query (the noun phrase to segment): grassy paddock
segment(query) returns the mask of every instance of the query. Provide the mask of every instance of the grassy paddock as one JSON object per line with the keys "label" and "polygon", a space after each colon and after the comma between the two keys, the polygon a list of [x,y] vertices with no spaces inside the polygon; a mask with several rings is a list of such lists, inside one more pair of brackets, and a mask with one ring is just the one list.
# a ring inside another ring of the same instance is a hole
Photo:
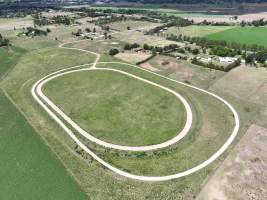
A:
{"label": "grassy paddock", "polygon": [[239,27],[235,28],[216,33],[205,36],[209,39],[214,40],[224,40],[228,42],[235,42],[245,44],[254,44],[261,45],[267,47],[267,36],[266,38],[267,32],[267,27]]}
{"label": "grassy paddock", "polygon": [[52,154],[49,149],[38,136],[34,130],[4,94],[0,89],[0,108],[1,112],[0,117],[0,156],[1,160],[0,167],[0,199],[11,200],[20,199],[37,200],[50,200],[54,199],[63,200],[71,200],[76,199],[83,200],[88,199],[85,194],[76,183],[68,174],[66,170],[56,157]]}
{"label": "grassy paddock", "polygon": [[[45,85],[44,90],[47,95],[51,99],[64,110],[66,114],[99,139],[113,143],[118,144],[134,146],[149,145],[161,143],[176,136],[182,129],[185,123],[185,109],[182,103],[173,95],[166,91],[143,82],[121,74],[117,72],[99,71],[90,71],[88,72],[78,72],[60,77],[49,82]],[[75,103],[78,98],[80,103]]]}
{"label": "grassy paddock", "polygon": [[178,35],[180,34],[193,37],[203,37],[210,34],[216,33],[230,29],[235,28],[232,26],[216,26],[198,25],[190,25],[192,26],[180,27],[172,27],[168,29],[165,33],[169,34],[173,34]]}
{"label": "grassy paddock", "polygon": [[5,75],[8,71],[12,69],[13,66],[17,63],[19,58],[25,53],[27,52],[23,49],[15,47],[3,47],[1,48],[0,49],[0,63],[1,61],[0,70],[0,78]]}
{"label": "grassy paddock", "polygon": [[[88,195],[93,195],[94,200],[101,200],[105,199],[109,200],[118,199],[140,200],[153,199],[193,199],[198,193],[204,180],[219,164],[220,160],[206,168],[190,176],[184,178],[162,183],[148,183],[138,182],[122,178],[110,173],[110,171],[103,168],[96,162],[90,159],[85,159],[74,153],[74,149],[75,145],[62,129],[53,121],[33,99],[29,91],[34,82],[45,75],[59,69],[89,62],[94,62],[90,54],[84,54],[78,51],[74,51],[60,50],[56,48],[48,48],[50,49],[40,50],[25,55],[6,78],[3,83],[3,86],[8,92],[12,98],[27,117],[31,124],[37,129],[39,134],[46,140],[50,147],[57,155],[68,169],[77,179]],[[173,157],[173,161],[170,156],[168,159],[157,161],[161,163],[165,161],[165,166],[170,165],[171,170],[166,171],[165,167],[160,165],[160,170],[150,172],[155,174],[165,172],[178,171],[177,165],[181,162],[178,157]],[[117,66],[107,66],[126,70],[153,81],[159,81],[157,77],[151,75],[129,67],[115,65]],[[207,135],[207,129],[212,134],[214,129],[221,131],[220,127],[208,127],[215,121],[212,121],[193,135],[190,134],[186,141],[190,141],[194,140],[194,136],[196,134],[204,134],[204,139]],[[120,158],[114,158],[110,155],[112,161],[120,167],[126,166],[131,171],[131,167],[126,162],[133,162],[127,159],[124,163],[120,164]],[[203,95],[203,101],[207,105],[200,110],[202,111],[208,110],[212,107]],[[115,59],[105,54],[100,60],[110,61]],[[210,151],[214,149],[212,141],[207,147],[211,147]],[[219,112],[214,106],[213,114]],[[197,97],[195,107],[200,103]],[[184,159],[188,158],[192,154],[188,154]],[[172,84],[167,86],[175,88]],[[206,115],[199,119],[205,119]],[[214,120],[221,120],[214,117]],[[199,120],[196,123],[203,123]],[[182,146],[187,146],[186,142]],[[141,172],[139,168],[136,172]],[[219,123],[220,126],[225,123]],[[184,162],[186,168],[187,162]],[[198,127],[200,125],[193,125]]]}
{"label": "grassy paddock", "polygon": [[115,22],[108,25],[113,29],[119,30],[122,31],[126,31],[128,26],[133,30],[138,29],[147,30],[155,27],[161,25],[160,23],[155,23],[143,21],[139,21],[127,20],[128,21]]}
{"label": "grassy paddock", "polygon": [[178,144],[169,149],[164,150],[150,154],[139,155],[135,156],[131,155],[121,155],[110,153],[103,154],[106,160],[121,168],[137,174],[156,175],[165,175],[179,172],[194,166],[211,156],[225,141],[229,136],[233,127],[233,118],[231,113],[227,107],[221,102],[201,92],[196,91],[175,83],[135,68],[119,64],[99,64],[98,67],[106,67],[118,69],[132,73],[141,77],[155,82],[171,88],[180,93],[188,99],[193,109],[193,126],[189,134]]}

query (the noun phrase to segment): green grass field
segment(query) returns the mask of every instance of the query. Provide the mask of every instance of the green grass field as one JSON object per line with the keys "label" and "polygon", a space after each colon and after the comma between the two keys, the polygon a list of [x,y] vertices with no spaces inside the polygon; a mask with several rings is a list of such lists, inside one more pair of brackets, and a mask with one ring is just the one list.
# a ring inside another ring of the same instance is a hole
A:
{"label": "green grass field", "polygon": [[[164,90],[121,74],[117,72],[99,71],[91,71],[87,72],[78,72],[63,76],[53,80],[47,83],[44,88],[44,92],[58,105],[75,121],[83,128],[98,138],[102,140],[117,144],[134,146],[149,145],[161,143],[174,137],[181,131],[185,123],[185,109],[180,100],[170,93]],[[75,103],[78,99],[80,103]]]}
{"label": "green grass field", "polygon": [[85,194],[67,172],[63,165],[61,163],[50,150],[24,118],[4,94],[0,89],[0,156],[1,160],[0,165],[0,199],[11,200],[21,199],[34,200],[38,199],[39,200],[74,200],[72,199],[83,200],[88,199]]}
{"label": "green grass field", "polygon": [[235,42],[245,44],[254,44],[261,45],[267,47],[267,27],[239,27],[235,28],[216,33],[205,36],[209,39],[214,40],[224,40],[228,42]]}
{"label": "green grass field", "polygon": [[0,48],[0,59],[1,63],[0,68],[0,78],[4,75],[10,70],[12,69],[12,68],[17,62],[21,55],[25,53],[26,51],[20,48],[14,47],[4,47]]}
{"label": "green grass field", "polygon": [[[48,152],[38,156],[41,165],[35,165],[39,170],[45,168],[44,173],[46,181],[36,181],[36,176],[32,177],[27,173],[27,181],[21,186],[19,181],[14,182],[13,178],[20,181],[20,175],[16,171],[12,172],[10,181],[17,184],[11,184],[5,175],[10,173],[5,165],[7,158],[5,152],[13,156],[12,149],[8,149],[4,143],[0,148],[4,162],[0,164],[0,184],[4,183],[4,187],[0,186],[0,194],[4,193],[5,197],[0,195],[0,199],[8,200],[35,199],[43,199],[38,196],[6,196],[13,195],[15,190],[37,194],[44,195],[44,191],[49,191],[50,187],[46,185],[52,181],[51,197],[47,192],[45,199],[68,199],[65,195],[71,193],[69,199],[85,198],[76,183],[72,188],[65,192],[67,186],[63,188],[57,186],[61,181],[58,176],[50,177],[57,170],[63,168],[59,174],[67,175],[62,182],[71,184],[69,180],[73,181],[66,173],[66,169],[73,175],[85,193],[95,200],[143,200],[182,199],[191,200],[196,198],[204,183],[225,158],[227,153],[206,168],[186,177],[171,181],[154,183],[134,181],[120,177],[103,167],[88,155],[82,156],[75,151],[76,145],[67,135],[33,99],[30,92],[33,84],[44,76],[60,69],[80,64],[91,63],[96,57],[87,53],[73,50],[59,49],[53,37],[73,39],[68,31],[79,27],[61,28],[55,29],[48,37],[24,38],[17,38],[14,34],[10,36],[15,37],[13,44],[25,47],[29,52],[22,56],[17,63],[0,84],[27,118],[28,122],[34,127],[36,132],[30,128],[23,118],[19,126],[11,121],[17,121],[17,115],[10,111],[6,98],[0,99],[0,126],[14,128],[24,134],[25,127],[27,136],[31,133],[36,136],[38,148],[33,144],[30,150],[25,150],[28,145],[21,146],[21,159],[30,159],[24,155],[31,155],[36,151],[43,151]],[[232,115],[227,108],[219,102],[202,93],[195,91],[183,86],[132,67],[114,64],[100,64],[96,67],[108,67],[123,70],[168,87],[179,92],[187,98],[192,105],[194,119],[192,131],[177,145],[159,151],[137,154],[113,151],[104,149],[86,141],[87,145],[102,158],[119,168],[138,174],[147,175],[164,175],[178,172],[198,164],[214,153],[225,141],[233,125]],[[96,51],[102,54],[101,61],[113,61],[119,59],[103,54],[110,48],[121,48],[124,43],[119,41],[122,37],[124,42],[147,42],[151,44],[158,43],[158,37],[144,37],[138,32],[129,34],[113,35],[118,40],[104,41],[86,41],[76,44],[78,47]],[[216,72],[211,74],[208,70],[196,69],[192,65],[178,68],[179,74],[170,74],[171,70],[164,74],[181,81],[188,80],[193,84],[213,91],[217,94],[222,95],[224,88],[220,89],[210,87],[221,75]],[[261,123],[266,125],[266,113],[262,106],[249,104],[243,99],[237,99],[227,94],[222,96],[232,104],[237,110],[241,119],[241,127],[238,137],[242,136],[251,123]],[[75,84],[84,82],[87,77],[85,73],[85,79],[77,80],[73,85],[69,84],[63,88],[76,88]],[[50,150],[59,158],[66,168],[65,170],[60,163],[50,154]],[[49,145],[49,149],[43,144],[38,135],[42,136]],[[47,161],[47,153],[53,161],[50,165],[42,162]],[[155,68],[157,62],[162,63],[155,58],[151,63]],[[33,191],[26,188],[29,184],[35,186]],[[73,95],[72,100],[79,103],[79,98]],[[17,162],[11,160],[11,165],[17,167]],[[18,169],[23,171],[23,162],[19,160],[22,167]],[[46,187],[43,192],[39,190],[41,186]],[[21,135],[11,138],[14,140],[19,139]],[[59,194],[54,195],[54,191],[60,191]],[[32,144],[25,141],[28,137],[21,143]],[[53,163],[58,166],[53,170]],[[35,168],[30,171],[35,175]],[[248,106],[249,112],[244,110]],[[98,78],[101,84],[102,77]],[[2,172],[2,168],[7,170]],[[116,42],[120,44],[111,44]],[[227,152],[231,152],[231,148]]]}
{"label": "green grass field", "polygon": [[156,175],[164,175],[176,173],[182,171],[198,164],[213,154],[224,142],[229,135],[233,126],[233,119],[229,110],[219,101],[203,93],[190,89],[189,88],[161,78],[138,69],[120,64],[99,64],[98,67],[106,67],[118,69],[137,75],[148,80],[151,80],[173,89],[187,98],[192,106],[193,112],[193,125],[188,135],[176,145],[171,148],[168,148],[155,153],[150,154],[132,155],[131,153],[128,155],[120,155],[111,152],[103,154],[104,158],[116,166],[127,170],[135,174]]}
{"label": "green grass field", "polygon": [[198,25],[190,25],[192,26],[180,27],[172,27],[168,29],[165,33],[178,35],[180,34],[193,37],[202,37],[211,34],[216,33],[230,29],[234,28],[232,27],[234,26],[216,26]]}

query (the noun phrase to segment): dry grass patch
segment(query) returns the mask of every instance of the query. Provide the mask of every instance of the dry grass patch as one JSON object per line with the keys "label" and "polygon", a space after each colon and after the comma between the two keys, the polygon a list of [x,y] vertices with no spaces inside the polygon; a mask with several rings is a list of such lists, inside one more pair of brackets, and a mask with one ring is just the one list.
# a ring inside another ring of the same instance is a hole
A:
{"label": "dry grass patch", "polygon": [[267,191],[266,189],[267,185],[265,177],[267,176],[267,148],[266,144],[267,140],[267,129],[256,125],[251,125],[246,134],[228,157],[214,175],[208,182],[200,194],[197,199],[200,200],[211,200],[218,199],[231,200],[252,199],[256,199],[260,200],[266,199],[267,195]]}
{"label": "dry grass patch", "polygon": [[112,29],[114,29],[122,31],[128,30],[127,29],[128,26],[132,29],[134,30],[139,29],[145,30],[154,28],[155,27],[160,25],[159,23],[155,23],[143,21],[136,21],[131,20],[127,21],[116,22],[109,24]]}
{"label": "dry grass patch", "polygon": [[33,26],[33,21],[31,16],[26,16],[28,17],[20,18],[14,18],[8,19],[4,18],[0,18],[0,30],[3,31],[14,30],[14,26],[16,29],[20,29],[25,28],[31,26]]}
{"label": "dry grass patch", "polygon": [[200,87],[205,88],[209,87],[213,82],[222,77],[225,73],[220,71],[208,69],[203,67],[194,65],[186,61],[178,60],[174,58],[172,58],[164,56],[157,56],[153,58],[148,62],[147,63],[154,68],[158,69],[158,70],[162,74],[166,75],[174,79],[181,81],[187,82]]}
{"label": "dry grass patch", "polygon": [[193,26],[181,27],[172,27],[167,30],[166,33],[171,34],[179,35],[180,34],[189,36],[194,37],[202,37],[207,35],[210,34],[219,32],[233,28],[233,26],[210,26],[202,25],[204,26],[191,25]]}
{"label": "dry grass patch", "polygon": [[184,44],[182,43],[177,42],[173,41],[170,41],[162,37],[146,35],[145,36],[143,32],[133,31],[128,31],[119,33],[112,35],[119,40],[129,43],[137,43],[141,45],[146,44],[148,44],[154,46],[159,46],[161,47],[172,44],[176,44],[180,46],[184,46]]}
{"label": "dry grass patch", "polygon": [[236,98],[245,100],[256,104],[265,106],[267,101],[267,96],[266,92],[267,84],[267,71],[265,68],[245,67],[240,67],[233,70],[232,70],[225,76],[215,83],[212,87],[212,89],[214,89],[220,92],[221,93],[232,96]]}
{"label": "dry grass patch", "polygon": [[135,53],[127,52],[125,53],[120,53],[115,56],[117,58],[127,62],[132,63],[134,64],[144,60],[150,57],[152,55],[148,53]]}

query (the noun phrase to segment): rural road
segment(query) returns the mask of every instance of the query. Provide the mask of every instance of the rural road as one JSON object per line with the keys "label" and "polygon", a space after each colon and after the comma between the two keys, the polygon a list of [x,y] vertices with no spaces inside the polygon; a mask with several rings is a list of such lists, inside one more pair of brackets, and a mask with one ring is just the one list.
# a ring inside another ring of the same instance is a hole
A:
{"label": "rural road", "polygon": [[[96,55],[96,59],[94,63],[76,66],[60,70],[46,76],[35,83],[32,88],[31,92],[34,98],[43,108],[63,129],[73,140],[81,148],[90,155],[97,161],[110,170],[117,174],[131,179],[143,181],[166,181],[186,176],[196,172],[207,166],[217,159],[231,144],[237,135],[239,128],[239,117],[233,106],[224,99],[215,94],[200,88],[178,81],[172,79],[127,63],[119,62],[99,62],[100,54],[82,49],[74,48],[64,47],[65,43],[58,47],[62,48],[81,51]],[[107,143],[96,138],[95,138],[83,130],[66,115],[51,101],[42,93],[42,86],[50,80],[63,75],[80,71],[88,71],[91,70],[106,70],[118,72],[137,79],[138,80],[143,81],[170,92],[182,101],[186,109],[187,117],[186,124],[182,132],[172,139],[155,147],[154,145],[141,147],[130,147]],[[224,103],[229,108],[233,115],[235,123],[234,127],[227,141],[209,158],[198,165],[182,172],[165,176],[144,176],[132,174],[115,167],[105,161],[99,157],[78,139],[75,135],[60,118],[62,118],[67,122],[82,135],[88,139],[103,146],[110,148],[118,149],[121,147],[126,148],[121,150],[145,151],[152,146],[154,149],[166,147],[179,141],[186,135],[190,128],[192,123],[192,112],[190,107],[186,100],[179,94],[163,86],[147,80],[124,71],[107,68],[98,68],[95,66],[99,63],[114,64],[124,64],[153,74],[160,77],[177,83],[202,92],[215,98]],[[59,118],[55,113],[56,112],[61,117]],[[130,149],[132,148],[140,148],[138,149]],[[85,66],[89,67],[84,68]]]}

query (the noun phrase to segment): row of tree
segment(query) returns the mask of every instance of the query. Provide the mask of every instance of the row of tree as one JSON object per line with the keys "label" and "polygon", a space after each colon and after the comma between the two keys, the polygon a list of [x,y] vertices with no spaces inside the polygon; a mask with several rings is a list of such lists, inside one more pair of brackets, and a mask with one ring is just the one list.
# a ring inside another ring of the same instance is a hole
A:
{"label": "row of tree", "polygon": [[218,46],[231,48],[232,49],[248,51],[260,51],[265,49],[265,47],[260,45],[254,44],[243,44],[235,42],[233,42],[229,43],[223,40],[212,40],[202,37],[193,37],[181,35],[174,35],[172,34],[166,38],[169,40],[181,42],[188,42],[192,44],[194,43],[199,46],[206,48],[218,47]]}
{"label": "row of tree", "polygon": [[57,24],[70,25],[74,23],[75,21],[75,19],[69,16],[63,15],[65,16],[57,15],[59,16],[54,16],[50,18],[44,17],[41,13],[37,13],[33,15],[32,14],[34,25],[43,26],[53,24]]}

